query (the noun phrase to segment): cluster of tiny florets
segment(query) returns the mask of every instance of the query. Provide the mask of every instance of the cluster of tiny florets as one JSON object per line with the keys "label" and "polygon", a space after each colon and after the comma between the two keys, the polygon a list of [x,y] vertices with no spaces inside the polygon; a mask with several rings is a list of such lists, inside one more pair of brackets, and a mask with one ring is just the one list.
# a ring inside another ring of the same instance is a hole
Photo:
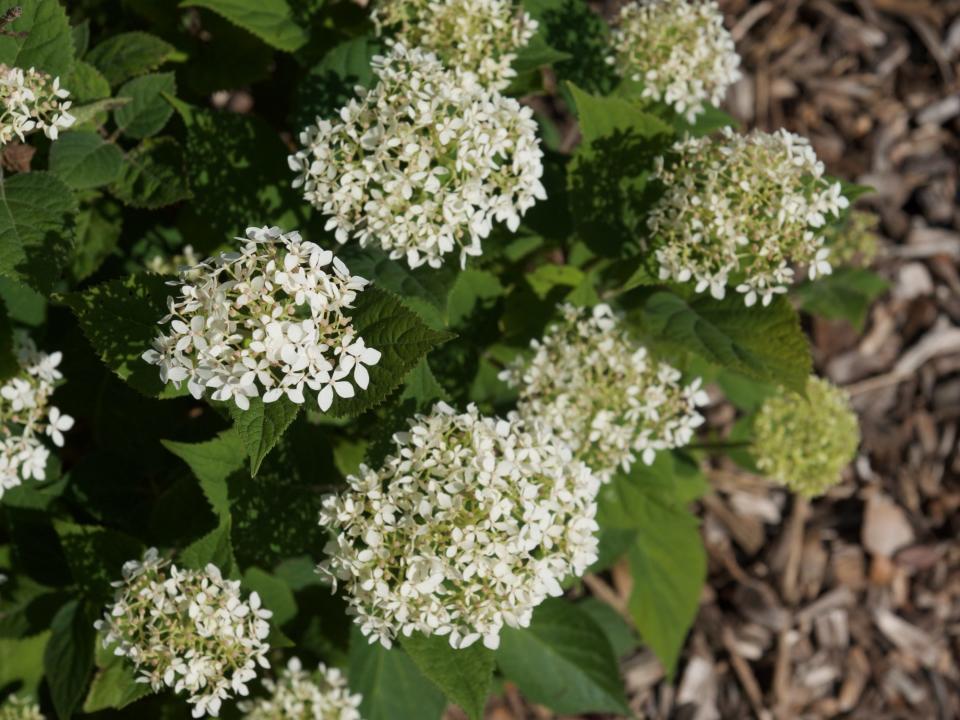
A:
{"label": "cluster of tiny florets", "polygon": [[152,273],[163,275],[175,275],[185,271],[196,273],[196,269],[200,266],[204,258],[196,252],[191,244],[186,244],[181,248],[179,253],[168,255],[159,253],[150,257],[143,265]]}
{"label": "cluster of tiny florets", "polygon": [[15,695],[13,695],[5,700],[0,706],[0,720],[46,720],[39,707],[35,701]]}
{"label": "cluster of tiny florets", "polygon": [[619,75],[643,84],[642,96],[666,103],[692,123],[704,110],[704,103],[721,104],[728,88],[740,78],[740,59],[731,36],[724,26],[722,13],[716,3],[709,0],[642,0],[624,5],[612,33],[612,54],[606,59]]}
{"label": "cluster of tiny florets", "polygon": [[824,169],[807,140],[784,130],[772,134],[756,131],[741,136],[728,128],[715,137],[689,138],[674,145],[670,159],[658,158],[654,174],[665,186],[664,194],[652,210],[647,222],[657,249],[655,253],[661,279],[696,283],[696,292],[709,291],[714,298],[723,299],[728,284],[736,283],[736,290],[744,295],[746,306],[752,306],[759,298],[765,306],[779,293],[784,293],[794,277],[793,263],[807,266],[810,279],[832,272],[822,233],[828,215],[838,215],[848,204],[839,183],[830,183],[824,176]]}
{"label": "cluster of tiny florets", "polygon": [[811,376],[806,387],[806,397],[787,390],[780,390],[764,402],[754,421],[753,450],[757,467],[770,478],[782,483],[795,492],[810,497],[822,494],[840,481],[842,471],[855,456],[859,442],[859,428],[857,418],[849,406],[846,392],[822,379]]}
{"label": "cluster of tiny florets", "polygon": [[665,362],[657,362],[631,338],[609,306],[599,305],[589,312],[565,304],[561,309],[563,319],[550,327],[542,339],[532,341],[533,356],[528,359],[521,358],[499,376],[519,391],[518,409],[523,416],[537,418],[551,427],[571,448],[575,456],[586,463],[605,481],[620,467],[627,471],[638,455],[646,465],[653,462],[657,451],[687,445],[704,419],[696,408],[710,402],[698,378],[688,385],[682,385],[680,372]]}
{"label": "cluster of tiny florets", "polygon": [[314,674],[304,670],[299,659],[295,657],[290,659],[277,680],[263,679],[263,686],[271,696],[241,703],[240,708],[246,720],[274,720],[287,719],[310,720],[362,720],[358,708],[363,698],[359,694],[351,694],[346,679],[337,668],[328,668],[322,663]]}
{"label": "cluster of tiny florets", "polygon": [[398,634],[446,635],[454,648],[464,648],[481,639],[488,648],[497,648],[502,626],[526,627],[535,607],[548,597],[562,594],[561,582],[567,577],[582,574],[597,557],[596,495],[600,482],[585,464],[574,459],[568,447],[536,420],[521,420],[515,413],[504,419],[481,416],[472,404],[463,414],[439,402],[428,416],[415,416],[408,431],[396,434],[396,455],[387,458],[378,471],[362,465],[359,474],[348,478],[349,488],[342,494],[325,498],[320,522],[336,531],[320,570],[345,584],[349,605],[364,635],[389,647]]}
{"label": "cluster of tiny florets", "polygon": [[851,210],[845,221],[832,231],[826,239],[829,245],[831,262],[839,266],[868,266],[875,260],[879,252],[879,238],[876,232],[879,221],[878,216],[870,211]]}
{"label": "cluster of tiny florets", "polygon": [[122,570],[123,580],[113,583],[118,588],[115,602],[95,625],[103,634],[104,648],[112,647],[114,654],[128,658],[138,671],[138,682],[149,683],[155,693],[167,688],[188,695],[193,717],[218,716],[223,700],[248,694],[247,684],[257,676],[257,667],[269,668],[267,659],[270,611],[262,608],[258,594],[254,592],[244,601],[239,582],[224,579],[216,566],[209,565],[202,571],[179,568],[160,558],[156,550],[151,548],[141,560],[125,562]]}
{"label": "cluster of tiny florets", "polygon": [[241,410],[249,409],[249,398],[261,396],[269,404],[284,395],[295,403],[303,404],[305,387],[316,392],[320,410],[329,410],[335,396],[349,398],[355,395],[354,385],[365,390],[369,382],[368,366],[376,365],[382,355],[356,335],[350,318],[345,314],[368,281],[350,274],[345,264],[314,243],[303,241],[298,232],[285,233],[275,228],[248,228],[246,242],[238,253],[225,253],[195,267],[181,270],[179,281],[172,283],[181,289],[178,298],[168,298],[169,314],[159,322],[169,324],[169,334],[160,334],[142,359],[159,366],[162,380],[178,384],[186,380],[189,391],[198,399],[209,389],[214,400],[234,401]]}
{"label": "cluster of tiny florets", "polygon": [[380,0],[371,16],[379,33],[387,33],[409,47],[418,47],[433,53],[450,68],[474,73],[482,84],[498,90],[504,90],[516,73],[512,67],[517,51],[528,43],[537,30],[538,22],[524,12],[516,0]]}
{"label": "cluster of tiny florets", "polygon": [[297,175],[293,186],[303,189],[305,199],[329,217],[326,226],[342,244],[354,237],[362,246],[379,245],[394,259],[405,258],[410,266],[440,267],[446,254],[459,248],[461,264],[482,252],[481,240],[489,235],[495,222],[505,222],[512,232],[518,228],[522,215],[546,194],[542,182],[542,156],[531,109],[484,86],[470,73],[445,69],[435,55],[395,43],[387,55],[375,57],[371,63],[379,81],[372,90],[357,89],[358,97],[348,103],[333,121],[321,119],[301,133],[302,150],[289,157],[290,166]]}
{"label": "cluster of tiny florets", "polygon": [[5,491],[21,485],[23,480],[43,480],[46,476],[46,467],[50,452],[41,440],[45,436],[49,437],[57,447],[64,445],[63,433],[72,428],[74,420],[49,403],[56,384],[63,377],[58,368],[63,355],[59,352],[48,354],[38,350],[32,340],[18,332],[14,337],[14,349],[20,372],[0,386],[0,499]]}
{"label": "cluster of tiny florets", "polygon": [[57,140],[60,130],[71,127],[76,120],[68,111],[71,105],[68,91],[60,86],[59,77],[54,78],[33,68],[27,70],[0,64],[0,105],[2,109],[0,116],[0,146],[16,138],[23,142],[26,134],[41,130],[50,140]]}

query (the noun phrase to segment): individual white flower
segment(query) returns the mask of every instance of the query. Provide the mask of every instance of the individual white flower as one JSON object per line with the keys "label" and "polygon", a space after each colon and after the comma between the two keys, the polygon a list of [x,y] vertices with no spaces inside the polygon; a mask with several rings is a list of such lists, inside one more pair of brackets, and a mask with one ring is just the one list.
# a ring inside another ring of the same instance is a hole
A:
{"label": "individual white flower", "polygon": [[776,294],[785,293],[794,276],[793,264],[806,265],[810,279],[830,273],[829,253],[820,230],[827,215],[838,215],[849,203],[840,193],[840,183],[830,183],[824,176],[824,169],[807,140],[782,130],[772,134],[756,131],[744,136],[726,128],[716,137],[688,138],[674,145],[669,160],[658,158],[654,174],[665,186],[665,191],[648,217],[661,279],[695,283],[696,292],[709,291],[716,299],[722,299],[731,283],[744,295],[745,305],[769,304]]}
{"label": "individual white flower", "polygon": [[658,451],[687,445],[704,419],[696,408],[710,402],[698,378],[688,385],[682,385],[680,372],[666,363],[653,360],[645,348],[633,341],[608,305],[598,305],[588,312],[570,305],[561,305],[562,320],[548,328],[542,339],[532,341],[533,356],[528,359],[521,358],[500,374],[500,378],[519,390],[518,411],[525,417],[534,417],[545,423],[570,446],[575,456],[590,466],[603,481],[609,480],[619,467],[627,471],[638,456],[649,466]]}
{"label": "individual white flower", "polygon": [[202,571],[179,568],[160,558],[156,548],[146,551],[141,561],[128,561],[122,568],[122,580],[112,584],[117,588],[115,601],[95,626],[103,635],[103,647],[112,648],[115,655],[129,658],[138,673],[137,682],[148,683],[155,693],[170,687],[175,693],[187,693],[194,718],[210,715],[217,716],[223,701],[237,695],[248,695],[247,684],[256,677],[258,667],[269,668],[267,659],[270,611],[263,608],[255,591],[244,601],[239,582],[225,579],[215,565],[209,565]]}
{"label": "individual white flower", "polygon": [[516,74],[511,66],[518,50],[527,45],[536,32],[539,23],[526,13],[517,0],[379,0],[371,16],[379,34],[387,33],[408,47],[417,47],[434,54],[450,68],[474,73],[482,84],[498,90],[504,90]]}
{"label": "individual white flower", "polygon": [[45,720],[38,704],[34,701],[30,699],[16,695],[12,695],[5,700],[0,706],[0,720]]}
{"label": "individual white flower", "polygon": [[354,237],[362,246],[379,245],[394,259],[404,258],[412,268],[425,264],[440,268],[444,255],[459,249],[461,263],[482,253],[481,240],[489,235],[495,221],[516,232],[523,214],[546,194],[542,182],[542,156],[531,109],[480,84],[472,73],[447,70],[434,55],[395,43],[387,55],[374,57],[371,64],[379,82],[372,90],[357,89],[358,97],[339,110],[336,120],[319,119],[300,134],[301,150],[288,158],[291,169],[298,175],[292,185],[303,190],[305,199],[329,218],[326,225],[342,244]]}
{"label": "individual white flower", "polygon": [[46,476],[46,467],[50,452],[42,443],[43,436],[47,434],[58,447],[64,444],[63,433],[72,428],[74,419],[49,403],[56,384],[63,377],[58,368],[63,355],[58,352],[49,354],[39,351],[31,339],[21,332],[15,332],[14,337],[14,348],[19,368],[19,373],[0,385],[0,499],[5,491],[21,485],[23,480],[43,480]]}
{"label": "individual white flower", "polygon": [[146,361],[160,367],[161,380],[178,385],[186,380],[189,391],[198,399],[209,389],[214,400],[234,401],[241,410],[249,409],[249,399],[262,395],[263,402],[274,402],[284,395],[297,404],[305,403],[305,388],[316,392],[320,409],[327,412],[336,396],[347,398],[355,396],[354,385],[364,391],[369,385],[368,367],[378,363],[382,353],[365,345],[345,313],[369,281],[351,274],[345,264],[318,245],[302,240],[298,233],[265,228],[248,228],[246,242],[238,253],[226,253],[180,272],[180,279],[170,284],[181,288],[178,298],[168,298],[169,314],[159,322],[169,324],[169,334],[160,334],[142,357]]}
{"label": "individual white flower", "polygon": [[15,137],[23,142],[27,133],[40,130],[51,140],[57,140],[60,130],[71,127],[76,120],[68,111],[71,105],[68,91],[60,86],[59,79],[31,68],[27,70],[0,64],[0,146],[8,143]]}
{"label": "individual white flower", "polygon": [[709,102],[716,106],[722,102],[729,86],[740,79],[740,59],[731,36],[724,26],[722,12],[713,0],[639,0],[624,5],[611,35],[612,52],[606,60],[621,76],[643,84],[642,96],[667,103],[692,124],[704,110],[704,103]]}
{"label": "individual white flower", "polygon": [[481,639],[488,648],[497,648],[502,626],[527,627],[534,608],[549,596],[559,596],[564,578],[581,575],[597,558],[595,498],[600,482],[585,464],[572,458],[569,448],[540,423],[511,414],[505,419],[482,417],[473,404],[462,414],[439,402],[428,415],[412,418],[409,430],[395,435],[396,454],[387,458],[378,471],[362,465],[358,476],[349,476],[347,491],[325,498],[320,521],[337,533],[326,548],[328,558],[318,568],[346,586],[349,608],[364,635],[389,647],[398,635],[422,634],[447,636],[452,647],[464,648]]}
{"label": "individual white flower", "polygon": [[239,707],[247,720],[278,720],[282,719],[313,720],[362,720],[358,708],[362,700],[360,695],[350,693],[346,679],[337,668],[328,668],[321,663],[317,671],[312,674],[304,670],[299,659],[293,656],[276,681],[268,678],[263,680],[263,684],[270,696],[240,703]]}

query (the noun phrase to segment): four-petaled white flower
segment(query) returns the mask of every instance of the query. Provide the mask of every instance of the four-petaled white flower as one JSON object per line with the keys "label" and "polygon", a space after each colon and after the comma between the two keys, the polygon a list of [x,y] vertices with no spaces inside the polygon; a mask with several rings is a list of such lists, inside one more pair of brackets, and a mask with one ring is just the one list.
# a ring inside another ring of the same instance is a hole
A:
{"label": "four-petaled white flower", "polygon": [[25,70],[0,64],[0,147],[17,137],[22,143],[28,133],[41,129],[50,140],[57,140],[60,130],[71,127],[76,120],[68,111],[71,105],[68,91],[60,86],[59,78],[52,78],[47,74],[31,68]]}
{"label": "four-petaled white flower", "polygon": [[58,448],[64,444],[63,433],[72,428],[75,420],[50,404],[55,385],[63,377],[58,367],[62,359],[61,352],[47,354],[39,351],[31,339],[21,332],[14,334],[14,348],[20,372],[0,386],[0,499],[5,491],[21,485],[23,480],[44,480],[50,452],[42,442],[43,435],[49,436]]}
{"label": "four-petaled white flower", "polygon": [[300,134],[301,150],[287,159],[296,176],[294,187],[303,189],[305,199],[329,218],[325,229],[333,231],[340,244],[355,238],[362,246],[379,245],[394,259],[404,258],[412,269],[424,264],[440,268],[444,255],[459,249],[461,263],[482,253],[481,240],[489,235],[495,221],[505,223],[510,231],[516,231],[525,212],[544,197],[542,156],[531,109],[480,84],[473,73],[445,69],[435,55],[395,43],[386,56],[376,56],[371,63],[379,82],[372,90],[357,89],[358,96],[340,110],[335,120],[319,119]]}
{"label": "four-petaled white flower", "polygon": [[439,402],[430,414],[411,419],[409,430],[395,435],[396,453],[386,458],[378,471],[362,465],[358,475],[349,477],[347,491],[325,498],[320,522],[335,531],[320,571],[346,586],[350,613],[355,614],[364,635],[389,647],[396,636],[414,633],[446,636],[454,648],[464,648],[481,639],[488,648],[497,648],[502,626],[527,627],[534,608],[546,598],[562,594],[561,582],[570,575],[580,575],[597,557],[596,495],[600,482],[585,464],[574,459],[568,447],[535,419],[523,420],[514,414],[502,419],[481,416],[472,404],[463,414]]}
{"label": "four-petaled white flower", "polygon": [[267,659],[270,611],[263,608],[256,591],[243,600],[238,581],[225,579],[216,565],[208,564],[203,571],[179,568],[162,559],[155,548],[150,548],[140,561],[128,561],[122,568],[123,580],[113,583],[117,590],[115,602],[95,625],[103,635],[103,645],[131,661],[138,673],[137,681],[149,684],[155,693],[167,687],[178,693],[187,693],[194,719],[206,715],[217,716],[224,701],[236,695],[248,696],[247,684],[256,678],[258,667],[269,668]]}
{"label": "four-petaled white flower", "polygon": [[653,462],[658,451],[685,446],[705,419],[696,409],[710,402],[698,378],[688,385],[682,385],[680,372],[666,363],[653,360],[645,348],[633,341],[609,306],[600,304],[589,311],[563,304],[561,321],[551,326],[541,340],[532,341],[533,357],[519,359],[499,377],[519,389],[518,409],[522,416],[534,418],[546,424],[570,446],[575,456],[586,463],[604,481],[609,480],[619,467],[627,471],[638,456],[647,465]]}
{"label": "four-petaled white flower", "polygon": [[306,388],[315,392],[320,410],[329,411],[335,397],[354,398],[355,387],[364,390],[370,383],[369,367],[377,364],[382,354],[357,335],[346,312],[368,283],[365,279],[351,275],[346,265],[330,252],[302,239],[298,233],[265,228],[249,228],[243,249],[182,270],[178,281],[172,283],[180,288],[179,298],[168,298],[169,315],[160,321],[169,324],[169,334],[160,334],[142,359],[159,366],[162,380],[176,384],[186,381],[190,394],[199,399],[209,389],[214,400],[232,401],[241,409],[248,410],[250,398],[262,396],[263,402],[274,402],[285,396],[294,403],[304,404]]}
{"label": "four-petaled white flower", "polygon": [[661,279],[695,283],[696,292],[709,292],[715,299],[723,299],[730,283],[743,295],[746,306],[769,305],[776,295],[785,293],[794,279],[794,265],[806,265],[810,280],[830,273],[829,250],[820,231],[830,215],[837,216],[849,205],[838,184],[824,177],[824,168],[807,140],[783,130],[772,134],[756,131],[742,136],[726,127],[718,136],[686,139],[674,145],[669,159],[659,158],[653,174],[664,184],[664,193],[647,218]]}

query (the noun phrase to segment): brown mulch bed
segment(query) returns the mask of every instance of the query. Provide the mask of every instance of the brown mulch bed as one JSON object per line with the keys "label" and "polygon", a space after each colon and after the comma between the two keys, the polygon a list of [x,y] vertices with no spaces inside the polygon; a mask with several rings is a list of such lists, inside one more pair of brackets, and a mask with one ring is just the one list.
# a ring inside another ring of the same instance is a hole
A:
{"label": "brown mulch bed", "polygon": [[[762,0],[721,0],[744,60],[745,78],[728,97],[728,109],[748,126],[769,129],[784,127],[809,137],[831,173],[878,189],[859,204],[879,214],[883,249],[873,268],[891,282],[891,290],[874,305],[863,333],[842,322],[814,321],[811,327],[817,370],[849,390],[861,421],[864,442],[843,484],[809,505],[732,466],[717,464],[710,470],[715,492],[702,502],[703,532],[710,558],[709,581],[675,683],[666,682],[657,661],[646,651],[624,661],[623,669],[634,709],[643,718],[848,718],[945,720],[960,717],[960,462],[957,447],[960,412],[960,211],[957,182],[960,158],[960,0]],[[554,717],[541,709],[526,707],[508,687],[505,700],[492,702],[487,718],[501,720]],[[593,579],[600,596],[622,594],[629,579],[617,568],[607,580]],[[734,409],[722,405],[712,410],[711,425],[721,429],[732,421]]]}

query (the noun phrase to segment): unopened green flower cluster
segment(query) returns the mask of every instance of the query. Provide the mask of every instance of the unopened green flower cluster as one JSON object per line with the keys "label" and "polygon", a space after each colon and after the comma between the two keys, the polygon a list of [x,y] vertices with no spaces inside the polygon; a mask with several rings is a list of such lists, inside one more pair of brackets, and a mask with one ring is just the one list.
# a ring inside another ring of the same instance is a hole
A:
{"label": "unopened green flower cluster", "polygon": [[851,210],[846,219],[834,232],[827,236],[827,241],[833,263],[839,266],[869,266],[876,257],[879,251],[879,239],[876,232],[879,221],[877,215],[871,212],[856,210]]}
{"label": "unopened green flower cluster", "polygon": [[13,695],[0,705],[0,720],[45,720],[38,705],[33,701]]}
{"label": "unopened green flower cluster", "polygon": [[854,458],[859,442],[859,430],[857,418],[849,406],[846,392],[823,379],[811,376],[806,387],[806,397],[784,389],[764,402],[755,420],[754,429],[754,454],[758,468],[770,478],[782,483],[795,492],[808,497],[820,495],[839,482],[842,470]]}

